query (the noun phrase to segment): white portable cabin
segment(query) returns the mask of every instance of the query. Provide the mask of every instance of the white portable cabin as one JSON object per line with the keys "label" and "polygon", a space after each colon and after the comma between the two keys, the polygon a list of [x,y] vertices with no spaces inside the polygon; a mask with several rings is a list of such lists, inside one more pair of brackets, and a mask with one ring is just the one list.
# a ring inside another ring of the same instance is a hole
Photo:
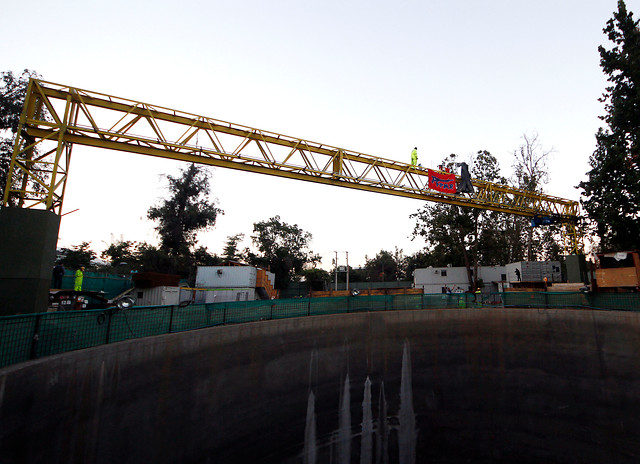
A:
{"label": "white portable cabin", "polygon": [[[251,266],[198,266],[197,270],[195,287],[198,289],[195,292],[195,301],[198,303],[213,303],[233,301],[249,301],[259,299],[259,295],[257,289],[261,285],[258,281],[258,268]],[[266,270],[266,275],[272,284],[275,280],[275,274]]]}
{"label": "white portable cabin", "polygon": [[[430,293],[465,292],[471,290],[466,267],[431,267],[414,270],[414,287],[423,289],[424,293]],[[506,270],[505,266],[478,266],[478,278],[483,280],[484,285],[483,292],[501,291],[502,282],[506,281]]]}

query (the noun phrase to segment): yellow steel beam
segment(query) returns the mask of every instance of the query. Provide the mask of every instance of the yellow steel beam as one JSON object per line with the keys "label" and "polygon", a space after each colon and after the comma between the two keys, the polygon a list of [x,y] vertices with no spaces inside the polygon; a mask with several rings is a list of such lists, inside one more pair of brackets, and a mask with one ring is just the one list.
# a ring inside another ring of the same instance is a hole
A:
{"label": "yellow steel beam", "polygon": [[[574,224],[578,215],[578,202],[478,180],[472,181],[476,191],[473,196],[441,193],[428,188],[428,171],[421,167],[284,135],[158,106],[34,79],[30,84],[12,160],[12,168],[22,173],[24,179],[33,179],[33,149],[36,143],[58,144],[50,150],[52,167],[49,182],[35,182],[40,186],[38,191],[28,191],[24,182],[20,188],[14,188],[9,181],[2,201],[6,205],[14,195],[24,207],[41,207],[60,212],[66,183],[71,147],[75,144],[104,148],[313,182],[449,204],[478,208],[525,216],[552,216],[564,223]],[[47,110],[48,118],[34,108],[38,104]]]}

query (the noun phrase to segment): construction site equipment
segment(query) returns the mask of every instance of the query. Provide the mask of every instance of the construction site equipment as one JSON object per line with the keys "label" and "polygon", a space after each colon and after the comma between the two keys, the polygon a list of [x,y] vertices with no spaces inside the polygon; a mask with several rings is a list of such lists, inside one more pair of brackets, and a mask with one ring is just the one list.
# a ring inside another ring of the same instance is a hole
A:
{"label": "construction site equipment", "polygon": [[454,205],[465,206],[535,218],[546,218],[542,223],[555,222],[562,224],[568,253],[577,253],[580,247],[579,232],[576,227],[579,202],[473,179],[475,194],[471,196],[439,192],[429,189],[429,176],[426,168],[298,138],[136,101],[40,80],[32,79],[29,84],[3,199],[3,205],[15,204],[23,208],[42,208],[61,214],[72,148],[76,144],[141,154],[356,189]]}
{"label": "construction site equipment", "polygon": [[640,291],[640,257],[638,252],[634,251],[625,251],[623,252],[605,253],[597,254],[597,267],[595,271],[595,286],[600,291]]}
{"label": "construction site equipment", "polygon": [[360,289],[356,288],[349,290],[309,291],[309,297],[315,298],[319,298],[339,296],[343,297],[346,296],[356,296],[360,295],[364,296],[381,295],[411,295],[422,294],[425,292],[420,288],[408,288],[405,287],[401,288],[368,288]]}
{"label": "construction site equipment", "polygon": [[128,291],[112,299],[107,298],[104,292],[95,291],[55,290],[50,292],[49,297],[49,311],[56,311],[88,310],[93,309],[105,309],[115,307],[122,309],[127,309],[133,306],[136,301],[133,297],[127,295]]}
{"label": "construction site equipment", "polygon": [[180,276],[176,274],[170,274],[155,272],[137,272],[132,274],[132,279],[136,288],[146,288],[163,287],[179,287],[180,283]]}

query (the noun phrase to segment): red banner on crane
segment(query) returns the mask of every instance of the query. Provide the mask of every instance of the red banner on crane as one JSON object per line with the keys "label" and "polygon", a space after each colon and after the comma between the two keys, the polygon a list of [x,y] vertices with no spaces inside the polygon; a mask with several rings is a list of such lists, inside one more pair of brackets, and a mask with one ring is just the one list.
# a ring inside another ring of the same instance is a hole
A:
{"label": "red banner on crane", "polygon": [[456,183],[455,174],[451,173],[444,173],[428,169],[428,185],[430,189],[446,193],[456,193]]}

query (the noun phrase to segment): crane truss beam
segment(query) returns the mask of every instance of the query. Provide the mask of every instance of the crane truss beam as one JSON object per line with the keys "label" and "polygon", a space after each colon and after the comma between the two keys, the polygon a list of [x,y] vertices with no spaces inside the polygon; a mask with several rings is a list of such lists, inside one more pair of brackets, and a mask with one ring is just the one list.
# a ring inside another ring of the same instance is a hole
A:
{"label": "crane truss beam", "polygon": [[578,213],[578,202],[478,180],[473,181],[475,195],[467,196],[437,192],[429,188],[427,169],[396,161],[276,133],[136,101],[34,79],[30,83],[11,162],[10,174],[3,199],[5,205],[10,203],[29,208],[45,208],[60,214],[64,195],[72,147],[76,144],[141,154],[362,190],[454,205],[471,207],[524,216],[550,216],[569,226],[575,223]]}

